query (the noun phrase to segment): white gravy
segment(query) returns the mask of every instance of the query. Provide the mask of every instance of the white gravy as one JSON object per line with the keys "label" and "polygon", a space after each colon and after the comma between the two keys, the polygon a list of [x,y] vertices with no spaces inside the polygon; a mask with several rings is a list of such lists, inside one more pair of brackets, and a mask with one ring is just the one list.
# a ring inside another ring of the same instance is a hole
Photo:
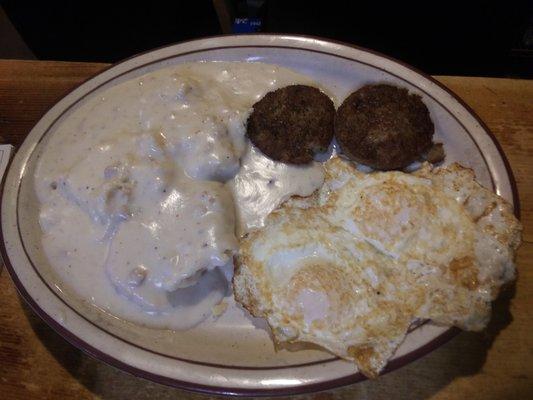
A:
{"label": "white gravy", "polygon": [[256,147],[249,144],[247,150],[242,159],[242,165],[237,175],[226,184],[231,190],[236,203],[237,233],[241,235],[252,229],[262,227],[267,216],[282,203],[293,195],[310,196],[317,188],[321,187],[324,179],[323,169],[320,162],[315,162],[307,166],[292,165],[276,162],[262,154]]}
{"label": "white gravy", "polygon": [[245,139],[245,122],[253,104],[268,91],[294,83],[313,84],[308,78],[284,68],[260,63],[205,62],[184,64],[159,70],[114,86],[91,98],[64,119],[43,148],[35,176],[35,187],[40,203],[40,222],[43,233],[43,248],[59,279],[58,284],[67,286],[98,308],[119,318],[159,328],[184,329],[194,326],[210,315],[212,307],[228,295],[228,272],[232,269],[231,259],[238,246],[237,235],[262,225],[264,218],[283,201],[293,195],[308,196],[323,183],[323,171],[319,162],[301,168],[271,161]]}

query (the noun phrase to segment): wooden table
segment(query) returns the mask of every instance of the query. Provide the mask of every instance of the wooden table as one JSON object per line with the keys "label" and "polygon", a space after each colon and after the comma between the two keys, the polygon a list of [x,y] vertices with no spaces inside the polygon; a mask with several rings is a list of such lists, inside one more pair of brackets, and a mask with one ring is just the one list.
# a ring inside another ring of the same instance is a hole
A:
{"label": "wooden table", "polygon": [[[495,304],[494,317],[485,333],[462,333],[445,345],[421,359],[375,380],[309,396],[318,399],[383,399],[398,398],[421,399],[518,399],[533,398],[533,115],[533,81],[484,78],[436,77],[443,83],[457,93],[474,109],[493,131],[503,147],[513,169],[518,186],[524,227],[523,240],[517,259],[519,278],[515,289],[503,294]],[[5,268],[0,275],[0,399],[104,398],[108,399],[187,398],[201,399],[206,397],[162,386],[136,378],[91,358],[69,344],[37,317],[18,295]],[[44,111],[72,87],[107,66],[103,64],[27,61],[0,61],[0,142],[19,144]]]}

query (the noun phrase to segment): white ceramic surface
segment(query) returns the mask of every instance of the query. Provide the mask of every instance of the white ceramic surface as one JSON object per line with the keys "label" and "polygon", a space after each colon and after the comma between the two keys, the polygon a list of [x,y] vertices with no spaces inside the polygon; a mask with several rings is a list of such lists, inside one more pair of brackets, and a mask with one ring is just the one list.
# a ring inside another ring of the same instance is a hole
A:
{"label": "white ceramic surface", "polygon": [[[275,351],[264,322],[247,316],[243,310],[234,305],[217,321],[208,321],[188,332],[155,330],[122,322],[101,312],[80,299],[56,278],[41,249],[36,200],[33,190],[33,172],[40,149],[65,117],[88,98],[113,85],[168,65],[194,61],[240,61],[272,63],[291,68],[312,77],[336,99],[337,106],[353,90],[368,82],[391,82],[419,93],[430,110],[436,129],[436,140],[444,142],[447,156],[446,163],[457,161],[474,169],[479,181],[517,206],[511,173],[495,140],[476,116],[451,93],[430,78],[405,65],[367,50],[315,38],[278,35],[250,35],[217,37],[177,44],[137,56],[115,65],[84,83],[67,95],[46,113],[32,130],[16,155],[5,181],[1,212],[4,260],[21,294],[41,317],[69,341],[97,358],[130,372],[162,383],[199,391],[232,394],[286,394],[320,390],[361,380],[353,365],[320,350],[290,351]],[[456,331],[427,323],[413,330],[397,352],[388,369],[393,369],[432,350],[454,335]]]}

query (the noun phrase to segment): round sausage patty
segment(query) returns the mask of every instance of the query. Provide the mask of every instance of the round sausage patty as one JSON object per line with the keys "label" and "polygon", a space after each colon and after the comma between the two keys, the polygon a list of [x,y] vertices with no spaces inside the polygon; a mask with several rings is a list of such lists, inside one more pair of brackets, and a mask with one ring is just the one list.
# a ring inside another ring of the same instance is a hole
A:
{"label": "round sausage patty", "polygon": [[380,170],[400,169],[421,158],[423,154],[432,146],[432,138],[434,131],[434,126],[427,108],[418,95],[408,93],[407,89],[384,84],[364,86],[347,97],[337,111],[335,118],[335,135],[343,153],[350,158],[356,161]]}
{"label": "round sausage patty", "polygon": [[325,152],[328,148],[334,134],[333,128],[335,109],[332,100],[326,95],[316,88],[303,85],[292,85],[268,93],[260,100],[254,104],[252,112],[247,122],[247,135],[253,143],[266,155],[272,159],[286,163],[297,164],[303,164],[311,162],[315,153]]}

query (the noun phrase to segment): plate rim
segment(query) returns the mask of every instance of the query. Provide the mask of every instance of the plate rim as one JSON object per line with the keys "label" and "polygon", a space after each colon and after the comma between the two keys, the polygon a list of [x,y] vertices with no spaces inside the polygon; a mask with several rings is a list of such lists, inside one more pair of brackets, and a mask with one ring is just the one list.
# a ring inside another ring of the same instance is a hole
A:
{"label": "plate rim", "polygon": [[[199,384],[194,382],[184,381],[151,372],[126,363],[94,347],[58,323],[51,315],[44,311],[29,293],[17,274],[8,255],[4,234],[3,215],[7,206],[4,203],[5,184],[9,178],[17,178],[16,171],[12,171],[11,162],[2,180],[2,191],[0,195],[1,209],[0,222],[2,226],[0,233],[0,251],[7,269],[17,289],[23,298],[40,317],[67,341],[84,352],[95,358],[135,375],[168,385],[194,391],[213,394],[254,395],[280,395],[299,394],[314,391],[324,390],[357,382],[364,379],[360,372],[338,378],[315,383],[292,386],[261,389],[253,389],[240,387],[234,388]],[[435,84],[446,92],[473,117],[490,139],[495,147],[502,162],[510,185],[511,193],[516,215],[520,217],[520,207],[515,178],[509,163],[501,147],[493,133],[472,109],[458,96],[437,80],[421,71],[403,62],[373,50],[347,43],[308,35],[264,34],[252,34],[248,35],[220,35],[184,41],[152,49],[132,56],[108,66],[84,80],[67,92],[55,102],[42,114],[28,134],[32,132],[43,118],[62,100],[89,81],[109,70],[136,58],[164,49],[186,44],[199,44],[208,40],[229,39],[245,36],[261,37],[267,42],[273,39],[301,40],[314,41],[318,40],[326,44],[334,44],[358,50],[393,62],[408,69]],[[439,347],[457,334],[460,330],[456,328],[450,328],[424,345],[390,362],[383,373],[389,372],[417,359]],[[287,47],[297,50],[313,50],[290,43]],[[196,52],[211,49],[198,46]],[[260,43],[248,47],[261,47]],[[22,176],[19,176],[16,183],[20,183]],[[275,44],[271,44],[272,47],[284,47]],[[176,58],[185,54],[172,55]],[[110,79],[115,79],[119,74]],[[235,47],[247,47],[236,45]],[[150,63],[146,62],[143,67]],[[336,54],[323,52],[332,55]]]}

